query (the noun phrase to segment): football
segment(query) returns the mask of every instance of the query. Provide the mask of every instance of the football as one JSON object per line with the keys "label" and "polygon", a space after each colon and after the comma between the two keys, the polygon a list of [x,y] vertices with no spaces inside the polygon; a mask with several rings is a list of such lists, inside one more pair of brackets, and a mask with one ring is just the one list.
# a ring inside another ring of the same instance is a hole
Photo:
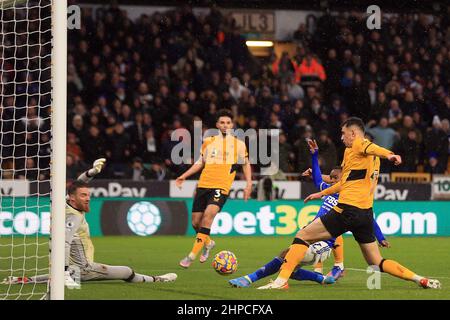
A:
{"label": "football", "polygon": [[301,262],[301,266],[313,265],[319,262],[322,262],[329,258],[330,255],[332,251],[332,249],[327,242],[322,241],[318,241],[320,242],[313,243],[308,249],[302,261]]}
{"label": "football", "polygon": [[212,265],[215,271],[222,275],[228,275],[233,273],[237,271],[237,268],[238,264],[237,259],[234,253],[227,251],[223,250],[216,254],[213,260]]}

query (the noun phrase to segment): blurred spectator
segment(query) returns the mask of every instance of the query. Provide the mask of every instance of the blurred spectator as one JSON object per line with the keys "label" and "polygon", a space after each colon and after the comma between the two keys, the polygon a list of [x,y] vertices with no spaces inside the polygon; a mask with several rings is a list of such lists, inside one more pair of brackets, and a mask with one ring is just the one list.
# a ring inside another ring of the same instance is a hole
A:
{"label": "blurred spectator", "polygon": [[95,126],[91,126],[89,129],[89,133],[86,141],[84,145],[85,147],[84,155],[84,159],[87,163],[91,163],[97,159],[106,156],[106,141],[104,137],[99,128]]}
{"label": "blurred spectator", "polygon": [[77,137],[75,133],[69,132],[67,136],[67,154],[72,156],[76,162],[82,159],[83,159],[83,153],[80,146],[79,146]]}
{"label": "blurred spectator", "polygon": [[395,144],[393,148],[394,152],[402,156],[402,164],[395,169],[396,171],[411,172],[416,172],[419,163],[420,153],[420,144],[418,140],[417,132],[413,129],[409,129],[406,134],[401,136],[400,140]]}
{"label": "blurred spectator", "polygon": [[438,155],[434,153],[431,153],[425,166],[425,172],[432,174],[443,174],[445,171],[445,164],[440,161],[439,160]]}
{"label": "blurred spectator", "polygon": [[297,30],[293,33],[293,40],[299,44],[299,45],[308,47],[311,41],[311,35],[309,34],[305,23],[300,23]]}
{"label": "blurred spectator", "polygon": [[448,161],[448,156],[449,142],[447,134],[443,131],[441,122],[438,116],[434,116],[431,129],[430,127],[427,131],[424,143],[425,143],[425,153],[428,160],[427,168],[427,172],[438,173],[442,173],[446,170]]}
{"label": "blurred spectator", "polygon": [[292,161],[295,159],[295,155],[293,152],[293,147],[287,142],[287,138],[285,134],[281,133],[279,137],[279,169],[284,172],[291,172]]}
{"label": "blurred spectator", "polygon": [[392,99],[389,105],[388,117],[388,121],[391,126],[396,127],[399,125],[403,116],[402,110],[400,109],[398,101],[396,99]]}
{"label": "blurred spectator", "polygon": [[[398,136],[397,132],[388,126],[388,122],[387,118],[383,117],[379,121],[378,125],[372,128],[367,128],[366,131],[371,134],[374,138],[374,143],[384,148],[391,149],[395,142]],[[373,121],[368,123],[370,124],[374,122]]]}
{"label": "blurred spectator", "polygon": [[36,164],[33,158],[27,158],[25,161],[25,166],[23,169],[16,171],[15,178],[18,179],[24,180],[35,181],[40,180],[39,169],[40,168],[37,168]]}
{"label": "blurred spectator", "polygon": [[290,76],[288,79],[288,83],[287,87],[288,91],[288,96],[290,100],[296,100],[303,99],[304,97],[304,92],[303,88],[299,85],[298,85],[294,76]]}
{"label": "blurred spectator", "polygon": [[297,172],[302,172],[311,167],[311,160],[312,162],[311,156],[308,145],[306,141],[306,139],[312,139],[313,137],[313,133],[312,129],[310,125],[306,125],[304,129],[304,131],[301,138],[300,139],[296,141],[295,146],[297,150]]}
{"label": "blurred spectator", "polygon": [[176,178],[171,173],[166,167],[163,163],[156,162],[158,163],[153,163],[150,168],[150,176],[149,174],[150,179],[159,181],[168,180]]}
{"label": "blurred spectator", "polygon": [[313,58],[312,54],[307,54],[305,58],[295,69],[295,77],[297,82],[308,82],[317,80],[324,81],[326,80],[326,75],[325,71],[323,67],[316,58]]}
{"label": "blurred spectator", "polygon": [[142,181],[151,179],[151,175],[149,170],[145,168],[143,164],[143,160],[139,157],[135,157],[132,161],[131,166],[127,167],[126,171],[124,175],[125,178],[128,179],[135,181]]}
{"label": "blurred spectator", "polygon": [[124,127],[120,122],[114,125],[114,130],[112,134],[109,138],[106,154],[109,161],[112,165],[113,175],[117,177],[123,177],[125,168],[126,167],[125,163],[129,158],[131,154],[130,149],[130,137],[125,131]]}
{"label": "blurred spectator", "polygon": [[229,90],[230,94],[235,101],[238,103],[241,98],[242,94],[247,91],[247,88],[243,86],[238,78],[235,77],[231,79],[231,84]]}
{"label": "blurred spectator", "polygon": [[70,154],[67,154],[66,159],[66,178],[69,180],[76,180],[78,177],[84,170],[83,166],[79,165],[79,161],[76,161],[75,157]]}
{"label": "blurred spectator", "polygon": [[442,127],[442,130],[447,136],[449,149],[448,147],[448,153],[450,156],[450,121],[447,119],[443,119],[441,123]]}
{"label": "blurred spectator", "polygon": [[319,138],[317,142],[319,149],[319,161],[322,171],[327,173],[331,171],[336,165],[337,158],[337,154],[335,146],[331,139],[330,139],[327,130],[323,130],[319,132]]}
{"label": "blurred spectator", "polygon": [[143,158],[146,163],[151,163],[155,161],[158,157],[158,153],[159,149],[157,142],[154,136],[154,131],[152,128],[148,128],[145,133],[145,138],[144,142],[142,146],[144,150],[143,154]]}
{"label": "blurred spectator", "polygon": [[422,134],[420,130],[416,128],[412,117],[407,115],[403,117],[403,125],[398,130],[398,132],[401,138],[404,138],[409,135],[409,133],[412,129],[415,133],[415,140],[419,143],[417,144],[421,144],[423,139]]}

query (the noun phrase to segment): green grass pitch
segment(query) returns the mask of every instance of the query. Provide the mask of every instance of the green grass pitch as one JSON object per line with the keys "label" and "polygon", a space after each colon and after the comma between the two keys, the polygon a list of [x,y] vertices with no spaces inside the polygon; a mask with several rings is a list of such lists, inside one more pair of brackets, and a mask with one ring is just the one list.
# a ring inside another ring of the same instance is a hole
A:
{"label": "green grass pitch", "polygon": [[[290,289],[286,291],[264,291],[256,290],[257,286],[266,284],[270,278],[264,279],[249,288],[233,288],[228,285],[228,280],[235,276],[240,276],[253,271],[272,259],[279,251],[291,243],[293,237],[215,237],[216,243],[213,253],[223,250],[229,250],[235,253],[238,259],[238,271],[232,276],[222,276],[216,273],[211,266],[211,258],[203,265],[197,261],[187,270],[180,268],[177,263],[191,250],[193,237],[179,236],[128,237],[119,236],[93,238],[96,261],[113,265],[127,265],[133,267],[136,272],[152,275],[174,272],[179,275],[175,283],[150,283],[134,284],[117,281],[84,282],[79,290],[66,290],[66,299],[139,299],[162,300],[220,300],[224,299],[277,300],[295,299],[302,300],[345,299],[404,299],[408,300],[419,299],[450,299],[450,257],[448,253],[450,246],[450,238],[439,237],[421,238],[393,237],[389,238],[392,248],[382,250],[384,257],[394,259],[421,275],[434,277],[441,280],[442,290],[423,290],[413,283],[404,281],[385,274],[381,274],[381,289],[369,290],[366,285],[369,274],[365,273],[366,265],[353,238],[345,237],[345,257],[346,275],[333,285],[322,286],[312,282],[301,282],[290,280]],[[0,284],[0,293],[14,293],[20,291],[25,292],[32,289],[31,285],[22,286],[18,285],[9,287]],[[1,277],[5,276],[4,270],[10,266],[8,260],[2,260]],[[37,260],[30,259],[26,267],[31,269]],[[325,273],[332,264],[332,258],[325,263]],[[8,256],[7,247],[2,246],[2,257]],[[22,258],[14,262],[16,268],[24,263]],[[17,247],[13,254],[20,257],[23,253]],[[37,285],[34,291],[45,291],[45,287]],[[45,260],[38,262],[42,267]],[[41,254],[45,255],[43,246]],[[5,244],[5,239],[0,243]]]}
{"label": "green grass pitch", "polygon": [[[249,288],[233,288],[228,285],[228,280],[235,276],[239,276],[253,271],[271,259],[292,241],[292,237],[216,237],[216,248],[212,251],[229,250],[235,253],[238,259],[238,270],[235,275],[223,276],[216,273],[211,266],[211,258],[203,265],[197,261],[187,270],[180,268],[177,263],[191,250],[193,238],[182,236],[161,236],[148,238],[134,237],[106,237],[93,239],[96,250],[96,260],[105,263],[131,266],[138,272],[152,275],[173,272],[179,274],[175,283],[155,283],[133,284],[115,281],[83,283],[81,290],[66,290],[66,299],[157,299],[180,300],[219,299],[255,299],[262,300],[297,299],[450,299],[450,257],[447,252],[450,247],[450,238],[410,238],[390,237],[392,248],[382,249],[385,257],[394,259],[421,275],[437,277],[441,282],[443,290],[426,290],[419,288],[416,284],[382,274],[381,279],[381,290],[369,290],[366,285],[369,275],[365,271],[366,265],[353,238],[345,236],[345,264],[347,268],[346,276],[342,278],[334,285],[322,286],[312,282],[298,282],[290,279],[290,289],[286,291],[264,291],[256,290],[256,286],[268,283],[269,278],[263,280]],[[325,271],[329,270],[332,263],[331,259],[325,263]]]}

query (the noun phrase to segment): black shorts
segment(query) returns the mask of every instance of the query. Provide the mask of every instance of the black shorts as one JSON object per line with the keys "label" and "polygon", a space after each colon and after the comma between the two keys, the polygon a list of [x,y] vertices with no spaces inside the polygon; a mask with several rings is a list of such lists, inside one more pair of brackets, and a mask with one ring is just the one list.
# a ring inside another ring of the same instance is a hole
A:
{"label": "black shorts", "polygon": [[372,208],[366,209],[362,209],[352,206],[344,204],[338,204],[336,208],[331,209],[328,213],[320,217],[321,220],[327,230],[334,238],[348,231],[352,232],[355,239],[358,243],[370,243],[375,241],[373,222],[373,213]]}
{"label": "black shorts", "polygon": [[211,204],[217,205],[221,210],[228,197],[229,196],[223,193],[225,192],[221,189],[197,188],[196,193],[194,198],[192,212],[204,212],[207,206]]}

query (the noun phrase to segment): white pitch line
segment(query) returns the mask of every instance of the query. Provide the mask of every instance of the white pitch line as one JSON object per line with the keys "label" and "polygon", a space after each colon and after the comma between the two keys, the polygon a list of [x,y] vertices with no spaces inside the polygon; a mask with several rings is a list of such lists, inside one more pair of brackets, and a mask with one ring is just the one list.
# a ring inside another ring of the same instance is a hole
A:
{"label": "white pitch line", "polygon": [[[361,272],[367,272],[367,270],[365,269],[353,268],[345,267],[345,271],[346,270]],[[212,270],[208,269],[199,269],[189,268],[188,270],[194,271],[197,272],[209,272]],[[424,276],[428,278],[439,279],[450,279],[450,277],[444,276]],[[168,269],[150,269],[151,272],[167,272]],[[240,271],[252,271],[256,270],[255,268],[251,268],[245,267],[247,268],[239,268]],[[183,273],[184,269],[178,268],[179,271]],[[177,270],[173,271],[176,272]]]}
{"label": "white pitch line", "polygon": [[[345,270],[348,270],[362,272],[367,272],[367,270],[366,269],[350,268],[345,267]],[[424,276],[428,278],[443,279],[450,279],[450,277],[442,276]]]}

